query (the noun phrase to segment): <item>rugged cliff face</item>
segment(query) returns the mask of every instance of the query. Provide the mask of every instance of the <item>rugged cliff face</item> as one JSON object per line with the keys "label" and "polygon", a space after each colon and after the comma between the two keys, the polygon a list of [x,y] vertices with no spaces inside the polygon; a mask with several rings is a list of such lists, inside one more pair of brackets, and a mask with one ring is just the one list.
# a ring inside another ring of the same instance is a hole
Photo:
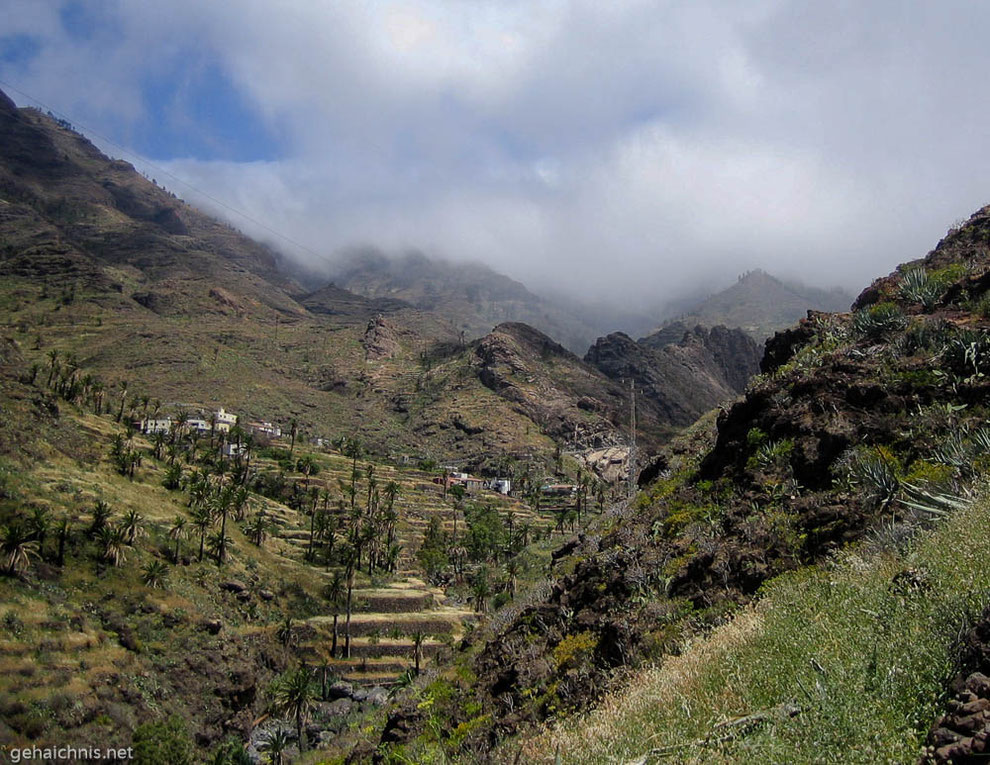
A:
{"label": "rugged cliff face", "polygon": [[588,352],[584,359],[614,381],[634,381],[640,395],[638,406],[652,417],[681,426],[689,425],[709,409],[738,395],[758,367],[760,354],[756,343],[743,331],[717,327],[710,329],[699,326],[683,333],[679,342],[658,347],[644,341],[636,342],[623,333],[614,333],[597,341]]}
{"label": "rugged cliff face", "polygon": [[[621,387],[543,333],[527,325],[513,322],[500,325],[474,345],[472,367],[484,385],[516,406],[554,438],[576,449],[599,448],[623,442],[627,425],[628,397]],[[658,444],[659,436],[671,433],[670,425],[654,419],[644,422],[643,432],[648,441]]]}

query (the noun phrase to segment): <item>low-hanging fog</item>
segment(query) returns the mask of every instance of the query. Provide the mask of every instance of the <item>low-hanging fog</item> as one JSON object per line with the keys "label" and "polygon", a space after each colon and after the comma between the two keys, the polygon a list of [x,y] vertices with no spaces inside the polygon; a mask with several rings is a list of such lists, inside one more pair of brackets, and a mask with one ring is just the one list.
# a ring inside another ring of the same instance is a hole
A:
{"label": "low-hanging fog", "polygon": [[903,261],[924,255],[952,223],[990,200],[983,159],[990,113],[981,78],[990,68],[990,6],[964,2],[814,3],[768,0],[743,3],[700,0],[599,2],[588,0],[345,2],[238,0],[222,3],[180,0],[164,3],[10,1],[0,39],[0,79],[20,89],[9,94],[25,106],[29,95],[67,115],[111,154],[134,149],[154,162],[140,166],[185,199],[215,211],[249,233],[268,239],[317,268],[343,248],[366,244],[397,252],[412,247],[444,258],[482,261],[532,287],[649,307],[703,284],[722,286],[754,266],[821,286],[859,288]]}

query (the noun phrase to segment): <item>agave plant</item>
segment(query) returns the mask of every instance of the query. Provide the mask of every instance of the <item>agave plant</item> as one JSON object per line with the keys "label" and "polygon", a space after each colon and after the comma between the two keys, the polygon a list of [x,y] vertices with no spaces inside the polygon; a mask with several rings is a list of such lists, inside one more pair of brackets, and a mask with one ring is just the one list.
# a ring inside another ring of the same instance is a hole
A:
{"label": "agave plant", "polygon": [[960,431],[954,431],[948,437],[943,444],[933,451],[932,458],[935,462],[941,463],[954,468],[961,474],[967,474],[971,471],[973,451],[964,438],[964,433]]}
{"label": "agave plant", "polygon": [[946,288],[945,283],[941,280],[930,276],[924,267],[907,270],[903,275],[900,286],[900,294],[904,299],[921,304],[923,310],[927,312],[933,311]]}
{"label": "agave plant", "polygon": [[886,508],[896,496],[900,488],[900,482],[891,461],[877,448],[867,450],[856,450],[846,462],[848,466],[848,480],[850,484],[859,488],[866,499],[875,507]]}
{"label": "agave plant", "polygon": [[262,751],[267,752],[269,760],[273,765],[283,765],[285,762],[285,752],[288,747],[290,738],[289,732],[281,726],[269,732],[260,744],[258,748]]}
{"label": "agave plant", "polygon": [[889,333],[904,329],[907,323],[902,311],[893,303],[886,302],[870,306],[855,312],[852,323],[852,329],[855,335],[872,340],[878,340]]}
{"label": "agave plant", "polygon": [[907,496],[900,499],[901,503],[910,508],[924,513],[929,516],[939,518],[944,517],[955,511],[967,507],[972,501],[971,497],[961,494],[954,494],[932,491],[914,484],[905,482],[904,486]]}
{"label": "agave plant", "polygon": [[942,353],[942,359],[946,367],[957,374],[971,376],[981,376],[990,370],[990,333],[983,331],[970,329],[958,333],[947,342]]}

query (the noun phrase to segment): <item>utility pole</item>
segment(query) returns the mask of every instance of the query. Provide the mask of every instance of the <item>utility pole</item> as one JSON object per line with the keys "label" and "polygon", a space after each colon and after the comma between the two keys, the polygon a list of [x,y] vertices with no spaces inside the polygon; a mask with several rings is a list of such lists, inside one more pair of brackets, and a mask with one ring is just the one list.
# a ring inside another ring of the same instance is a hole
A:
{"label": "utility pole", "polygon": [[629,450],[628,460],[629,470],[628,480],[629,484],[628,493],[630,498],[635,496],[637,489],[636,458],[636,410],[635,381],[630,379],[630,427]]}

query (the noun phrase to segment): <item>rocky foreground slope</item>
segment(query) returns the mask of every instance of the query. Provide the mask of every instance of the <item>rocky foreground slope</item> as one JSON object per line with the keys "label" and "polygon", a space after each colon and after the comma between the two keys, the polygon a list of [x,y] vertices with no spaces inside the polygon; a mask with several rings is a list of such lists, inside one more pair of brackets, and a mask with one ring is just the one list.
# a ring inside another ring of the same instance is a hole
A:
{"label": "rocky foreground slope", "polygon": [[[630,509],[602,519],[560,555],[558,572],[525,604],[493,622],[492,631],[467,650],[462,668],[443,679],[449,686],[429,712],[413,703],[396,709],[383,733],[379,752],[444,751],[471,760],[538,722],[588,706],[605,690],[618,669],[676,652],[687,635],[718,622],[737,605],[753,598],[762,584],[778,574],[819,560],[885,523],[909,529],[921,519],[902,499],[957,489],[990,464],[990,437],[984,429],[990,410],[990,206],[950,233],[925,259],[906,264],[862,293],[852,314],[814,314],[769,342],[757,377],[741,400],[720,413],[713,430],[703,424],[664,452],[643,475],[644,490]],[[437,715],[449,721],[449,731],[429,732],[425,726]]]}

